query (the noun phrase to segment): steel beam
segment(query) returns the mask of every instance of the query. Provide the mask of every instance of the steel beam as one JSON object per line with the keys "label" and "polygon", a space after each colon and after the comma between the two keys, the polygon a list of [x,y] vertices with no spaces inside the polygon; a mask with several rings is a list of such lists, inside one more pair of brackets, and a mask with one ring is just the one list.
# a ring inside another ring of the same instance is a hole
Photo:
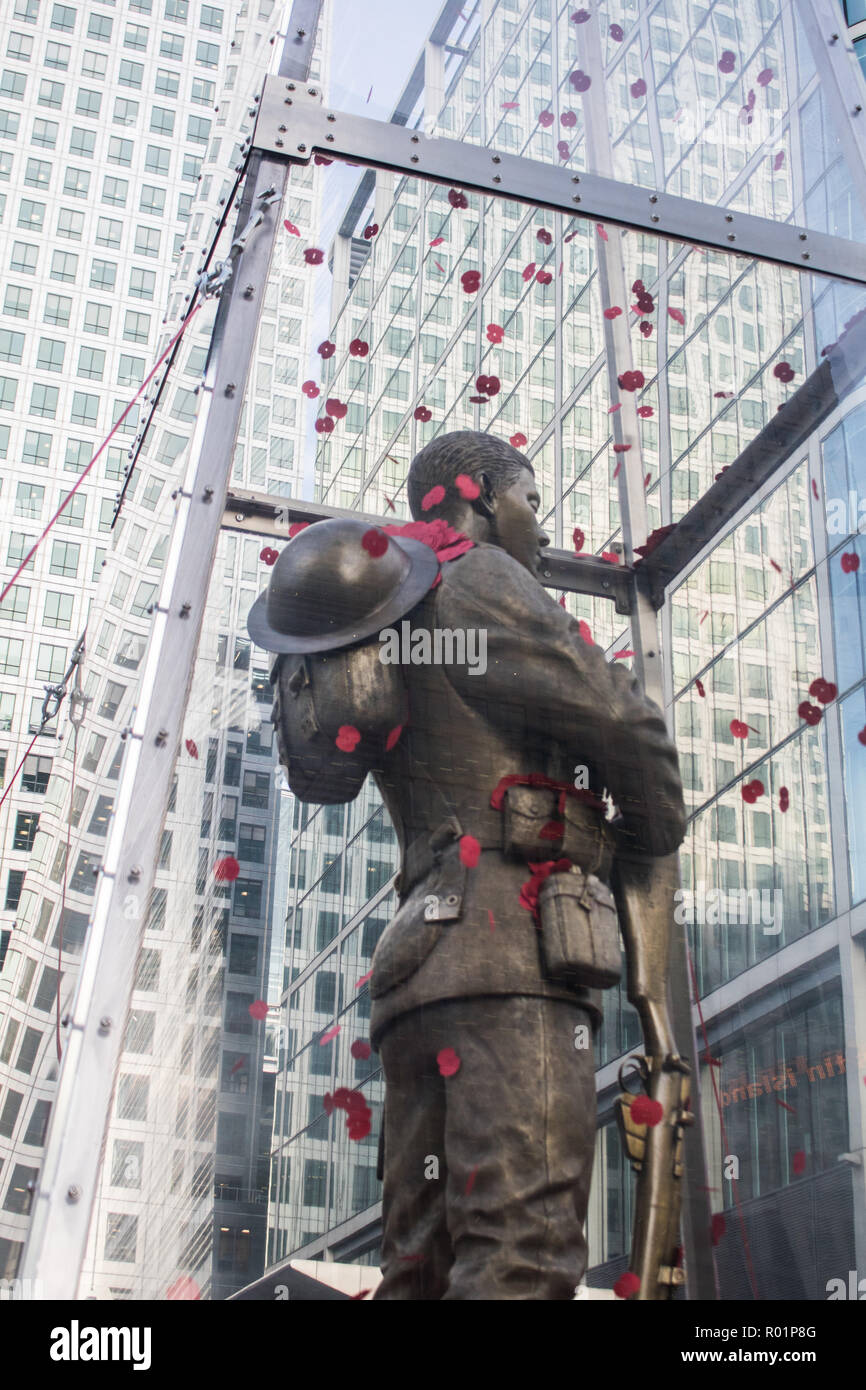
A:
{"label": "steel beam", "polygon": [[655,235],[866,285],[866,245],[811,230],[793,222],[781,222],[636,186],[591,172],[575,173],[566,168],[444,138],[429,138],[419,131],[329,109],[322,104],[318,89],[272,76],[265,81],[252,147],[295,163],[308,164],[313,154],[398,172],[487,195],[506,198]]}
{"label": "steel beam", "polygon": [[853,321],[837,343],[828,349],[824,361],[778,411],[774,417],[678,523],[675,528],[636,568],[637,583],[657,608],[664,602],[665,589],[729,522],[786,459],[802,446],[845,396],[866,379],[866,313]]}
{"label": "steel beam", "polygon": [[[395,520],[356,510],[338,508],[277,495],[233,488],[228,492],[222,524],[223,529],[249,535],[264,536],[286,541],[289,527],[297,523],[310,524],[318,521],[342,517],[366,521],[372,526],[386,526]],[[544,552],[541,577],[545,587],[614,600],[618,614],[631,615],[634,605],[634,569],[630,566],[606,561],[594,555],[579,555],[551,547]]]}

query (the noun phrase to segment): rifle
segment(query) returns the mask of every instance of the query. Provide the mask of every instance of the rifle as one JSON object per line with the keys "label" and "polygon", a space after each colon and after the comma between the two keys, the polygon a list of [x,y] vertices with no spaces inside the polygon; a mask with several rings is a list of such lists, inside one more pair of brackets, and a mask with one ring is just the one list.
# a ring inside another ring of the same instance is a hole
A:
{"label": "rifle", "polygon": [[[641,1019],[645,1055],[628,1059],[619,1072],[623,1093],[617,1101],[617,1118],[624,1147],[637,1176],[635,1217],[629,1268],[641,1283],[630,1296],[636,1301],[669,1299],[686,1278],[678,1257],[683,1165],[683,1130],[694,1121],[689,1108],[689,1065],[677,1052],[667,994],[673,900],[679,882],[676,854],[656,859],[617,855],[611,879],[627,956],[627,995]],[[636,1095],[626,1091],[623,1069],[630,1061],[636,1063],[644,1094],[662,1106],[658,1124],[641,1123],[631,1114]]]}

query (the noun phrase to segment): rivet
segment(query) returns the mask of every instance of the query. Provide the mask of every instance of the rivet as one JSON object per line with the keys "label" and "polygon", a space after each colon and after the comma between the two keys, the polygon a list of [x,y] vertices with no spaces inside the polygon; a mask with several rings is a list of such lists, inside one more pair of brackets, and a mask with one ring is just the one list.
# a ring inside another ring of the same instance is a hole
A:
{"label": "rivet", "polygon": [[660,219],[658,214],[651,214],[651,221],[656,224]]}
{"label": "rivet", "polygon": [[287,83],[287,90],[290,91],[294,91],[295,89],[295,84],[293,83]]}
{"label": "rivet", "polygon": [[80,1199],[82,1194],[82,1190],[78,1185],[72,1184],[67,1190],[67,1199],[71,1202],[78,1202]]}
{"label": "rivet", "polygon": [[328,133],[325,139],[329,142],[333,142],[335,137],[332,133]]}
{"label": "rivet", "polygon": [[308,92],[310,96],[315,97],[317,94],[317,89],[313,88],[309,88]]}
{"label": "rivet", "polygon": [[287,127],[284,123],[278,127],[279,133],[287,133]]}
{"label": "rivet", "polygon": [[113,1022],[109,1016],[103,1016],[100,1021],[99,1026],[100,1031],[107,1032],[111,1029]]}
{"label": "rivet", "polygon": [[729,214],[728,213],[725,217],[725,221],[729,223],[733,222],[733,216]]}
{"label": "rivet", "polygon": [[497,175],[494,175],[492,181],[497,184],[501,183],[501,176]]}
{"label": "rivet", "polygon": [[410,157],[412,162],[416,163],[419,162],[419,156],[415,155],[414,155]]}
{"label": "rivet", "polygon": [[574,203],[578,204],[582,201],[580,196],[576,196],[572,199]]}
{"label": "rivet", "polygon": [[727,238],[729,242],[731,242],[735,241],[735,235],[733,234],[729,234]]}
{"label": "rivet", "polygon": [[805,260],[809,260],[810,258],[810,253],[806,252],[802,253],[802,259]]}
{"label": "rivet", "polygon": [[580,181],[580,176],[574,175],[571,180],[574,184],[578,184]]}
{"label": "rivet", "polygon": [[804,231],[799,234],[799,238],[802,242],[807,240],[807,235]]}
{"label": "rivet", "polygon": [[338,118],[334,115],[333,111],[328,111],[328,121],[334,121]]}
{"label": "rivet", "polygon": [[497,155],[492,155],[492,162],[496,164],[501,163],[501,157]]}
{"label": "rivet", "polygon": [[297,147],[299,152],[306,152],[306,146],[304,143],[300,143]]}
{"label": "rivet", "polygon": [[658,199],[657,195],[653,194],[654,195],[650,195],[649,201],[653,204],[657,203]]}
{"label": "rivet", "polygon": [[275,147],[283,147],[284,143],[283,139],[278,136],[275,140]]}

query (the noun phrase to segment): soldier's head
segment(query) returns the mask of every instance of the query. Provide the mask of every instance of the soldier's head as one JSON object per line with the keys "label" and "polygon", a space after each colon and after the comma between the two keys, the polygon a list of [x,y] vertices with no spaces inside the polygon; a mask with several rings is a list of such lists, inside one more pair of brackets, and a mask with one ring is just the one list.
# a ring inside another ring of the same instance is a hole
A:
{"label": "soldier's head", "polygon": [[[527,458],[505,440],[472,431],[459,431],[437,437],[417,454],[410,467],[407,483],[409,505],[414,519],[433,519],[439,517],[472,539],[500,546],[537,577],[542,548],[550,543],[536,519],[540,503],[534,472]],[[468,497],[474,485],[479,489],[476,497]],[[458,485],[457,478],[471,480]]]}

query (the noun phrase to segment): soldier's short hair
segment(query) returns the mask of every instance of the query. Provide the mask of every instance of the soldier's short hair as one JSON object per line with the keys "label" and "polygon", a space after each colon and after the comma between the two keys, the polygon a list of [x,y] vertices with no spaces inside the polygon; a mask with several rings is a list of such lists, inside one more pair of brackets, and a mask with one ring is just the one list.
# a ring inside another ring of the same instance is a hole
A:
{"label": "soldier's short hair", "polygon": [[[482,474],[487,474],[496,496],[506,491],[518,480],[524,468],[535,474],[527,457],[505,440],[489,434],[465,430],[453,432],[435,438],[418,453],[411,464],[407,481],[408,501],[413,518],[447,517],[459,499],[459,494],[454,486],[455,479],[462,474],[479,481]],[[445,487],[445,496],[440,503],[422,510],[422,501],[437,484]]]}

